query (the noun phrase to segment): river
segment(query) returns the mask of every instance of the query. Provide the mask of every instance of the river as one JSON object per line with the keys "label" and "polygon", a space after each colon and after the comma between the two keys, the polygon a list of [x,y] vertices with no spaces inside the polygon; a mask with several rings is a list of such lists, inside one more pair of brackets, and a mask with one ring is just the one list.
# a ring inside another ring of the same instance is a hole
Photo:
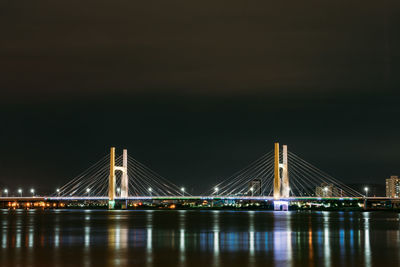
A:
{"label": "river", "polygon": [[310,211],[284,212],[262,211],[151,211],[63,210],[18,210],[14,211],[0,210],[0,266],[202,266],[381,266],[400,266],[400,217],[398,213],[384,212],[320,212]]}

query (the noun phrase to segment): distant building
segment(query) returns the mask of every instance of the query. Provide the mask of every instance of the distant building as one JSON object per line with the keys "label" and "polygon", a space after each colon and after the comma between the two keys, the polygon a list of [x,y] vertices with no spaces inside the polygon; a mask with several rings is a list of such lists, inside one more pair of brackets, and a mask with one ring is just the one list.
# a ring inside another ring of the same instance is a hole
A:
{"label": "distant building", "polygon": [[249,184],[249,194],[255,196],[260,196],[262,192],[261,189],[261,179],[253,179]]}
{"label": "distant building", "polygon": [[386,197],[395,198],[399,198],[400,194],[400,178],[397,176],[390,176],[390,178],[388,179],[386,179]]}
{"label": "distant building", "polygon": [[337,187],[332,184],[324,183],[322,183],[321,186],[317,186],[316,188],[316,192],[315,193],[317,197],[343,197],[344,195],[344,194],[343,190]]}

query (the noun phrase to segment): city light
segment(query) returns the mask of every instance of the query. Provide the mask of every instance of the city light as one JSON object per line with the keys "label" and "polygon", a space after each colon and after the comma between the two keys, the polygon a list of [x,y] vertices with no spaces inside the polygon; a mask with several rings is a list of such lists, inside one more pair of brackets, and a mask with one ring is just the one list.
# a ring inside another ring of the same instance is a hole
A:
{"label": "city light", "polygon": [[18,189],[18,193],[20,194],[20,197],[22,197],[22,189]]}
{"label": "city light", "polygon": [[185,188],[183,187],[181,188],[182,194],[183,196],[185,192]]}
{"label": "city light", "polygon": [[215,187],[214,191],[215,189],[215,193],[218,193],[219,188],[217,187]]}
{"label": "city light", "polygon": [[365,187],[364,190],[366,193],[366,197],[368,197],[368,192],[369,188],[367,187]]}
{"label": "city light", "polygon": [[8,198],[8,189],[4,189],[4,192],[7,196]]}
{"label": "city light", "polygon": [[32,187],[32,189],[30,191],[33,196],[35,192],[35,191]]}
{"label": "city light", "polygon": [[254,189],[252,186],[249,190],[251,191],[251,196],[253,196],[253,195],[254,191],[253,193]]}

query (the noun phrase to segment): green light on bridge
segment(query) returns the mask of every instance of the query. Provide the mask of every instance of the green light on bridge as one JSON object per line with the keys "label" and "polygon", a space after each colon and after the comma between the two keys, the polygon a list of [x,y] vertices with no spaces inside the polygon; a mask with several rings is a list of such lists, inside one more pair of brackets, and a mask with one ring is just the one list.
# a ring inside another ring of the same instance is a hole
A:
{"label": "green light on bridge", "polygon": [[115,201],[114,200],[110,200],[108,204],[108,208],[110,209],[114,209],[115,205]]}

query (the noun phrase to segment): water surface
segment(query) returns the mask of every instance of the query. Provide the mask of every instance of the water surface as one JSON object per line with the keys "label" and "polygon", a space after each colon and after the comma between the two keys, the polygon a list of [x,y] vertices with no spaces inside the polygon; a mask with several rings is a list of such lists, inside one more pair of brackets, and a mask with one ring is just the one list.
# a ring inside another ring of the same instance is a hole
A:
{"label": "water surface", "polygon": [[92,210],[54,210],[48,211],[32,210],[28,211],[20,210],[14,211],[0,210],[0,266],[205,266],[381,266],[385,265],[400,266],[400,247],[399,214],[386,212],[288,212],[254,211],[118,211]]}

